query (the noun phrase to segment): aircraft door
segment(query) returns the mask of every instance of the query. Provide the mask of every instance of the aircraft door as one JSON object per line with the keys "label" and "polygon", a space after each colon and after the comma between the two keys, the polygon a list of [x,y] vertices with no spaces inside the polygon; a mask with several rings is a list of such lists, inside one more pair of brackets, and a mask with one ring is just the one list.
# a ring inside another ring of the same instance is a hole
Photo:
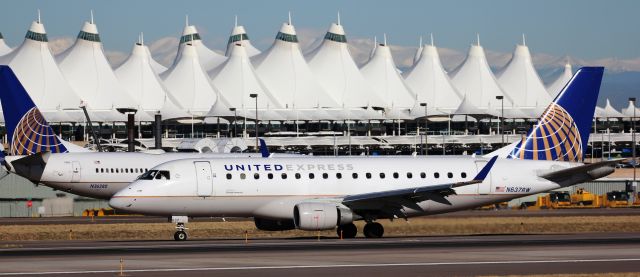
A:
{"label": "aircraft door", "polygon": [[[477,193],[480,195],[485,195],[491,193],[492,175],[490,171],[489,173],[483,182],[477,184]],[[486,165],[487,165],[488,161],[476,161],[476,165],[477,171],[478,173]]]}
{"label": "aircraft door", "polygon": [[77,161],[72,161],[72,169],[71,182],[78,182],[80,181],[81,173],[81,167],[79,162]]}
{"label": "aircraft door", "polygon": [[195,161],[194,164],[196,172],[197,192],[197,196],[212,196],[213,192],[213,176],[210,164],[210,162],[204,161]]}

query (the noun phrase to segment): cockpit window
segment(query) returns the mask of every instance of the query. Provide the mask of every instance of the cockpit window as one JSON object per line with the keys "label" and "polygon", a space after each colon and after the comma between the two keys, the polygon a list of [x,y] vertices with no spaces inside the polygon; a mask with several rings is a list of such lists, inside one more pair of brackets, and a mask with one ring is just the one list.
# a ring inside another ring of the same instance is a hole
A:
{"label": "cockpit window", "polygon": [[146,172],[139,177],[140,180],[150,180],[154,179],[154,178],[158,172],[158,170],[151,170]]}
{"label": "cockpit window", "polygon": [[156,174],[155,179],[159,179],[168,180],[170,179],[170,172],[165,170],[161,170]]}

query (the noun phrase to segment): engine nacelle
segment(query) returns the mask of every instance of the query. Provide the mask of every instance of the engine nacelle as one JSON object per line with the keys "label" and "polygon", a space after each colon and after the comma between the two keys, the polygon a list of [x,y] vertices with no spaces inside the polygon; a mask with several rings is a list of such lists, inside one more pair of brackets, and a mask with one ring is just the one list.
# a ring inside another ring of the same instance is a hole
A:
{"label": "engine nacelle", "polygon": [[337,205],[332,203],[308,202],[296,204],[294,210],[294,223],[296,228],[309,231],[324,230],[328,230],[333,229],[337,226],[353,222],[353,214],[351,210],[346,207]]}
{"label": "engine nacelle", "polygon": [[259,218],[254,218],[254,222],[256,227],[260,230],[267,231],[282,231],[295,229],[296,227],[293,221],[294,220],[278,220]]}

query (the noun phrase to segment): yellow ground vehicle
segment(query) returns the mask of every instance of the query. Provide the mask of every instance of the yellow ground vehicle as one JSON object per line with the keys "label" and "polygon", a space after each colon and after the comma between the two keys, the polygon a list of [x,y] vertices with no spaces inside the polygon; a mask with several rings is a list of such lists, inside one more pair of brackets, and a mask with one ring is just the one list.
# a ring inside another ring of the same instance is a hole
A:
{"label": "yellow ground vehicle", "polygon": [[603,200],[605,208],[606,207],[628,207],[629,205],[629,193],[624,191],[612,191],[606,193],[606,198],[605,196]]}
{"label": "yellow ground vehicle", "polygon": [[535,206],[542,209],[554,209],[567,207],[571,207],[571,195],[566,191],[553,191],[548,194],[544,196],[539,196]]}
{"label": "yellow ground vehicle", "polygon": [[598,195],[593,194],[583,188],[579,188],[575,193],[571,195],[571,201],[572,205],[581,206],[595,206],[595,204],[600,201],[598,201]]}

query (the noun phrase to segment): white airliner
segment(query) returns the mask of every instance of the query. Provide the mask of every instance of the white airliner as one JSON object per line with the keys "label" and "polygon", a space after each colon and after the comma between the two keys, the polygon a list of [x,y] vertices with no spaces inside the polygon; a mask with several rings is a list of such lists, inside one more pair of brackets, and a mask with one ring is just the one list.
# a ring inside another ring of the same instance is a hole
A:
{"label": "white airliner", "polygon": [[[25,89],[12,71],[8,66],[0,66],[0,96],[9,139],[9,156],[5,157],[6,162],[5,166],[12,172],[24,177],[33,182],[43,184],[59,190],[93,198],[108,199],[118,191],[125,187],[150,168],[165,162],[178,159],[191,158],[236,157],[266,157],[270,155],[262,139],[261,153],[232,153],[228,154],[206,153],[129,153],[123,152],[107,153],[80,151],[71,148],[75,145],[63,141],[57,137],[29,96]],[[288,154],[276,154],[281,157]]]}
{"label": "white airliner", "polygon": [[529,134],[505,157],[494,156],[490,159],[479,157],[334,157],[249,159],[243,158],[219,159],[188,159],[172,161],[157,166],[143,175],[129,186],[112,197],[109,204],[117,209],[146,214],[173,216],[178,219],[174,238],[181,241],[187,238],[184,225],[190,216],[253,217],[257,228],[265,230],[284,230],[297,228],[304,230],[324,230],[337,228],[337,233],[346,238],[356,237],[357,229],[352,221],[361,220],[367,221],[362,234],[367,237],[383,237],[384,227],[376,220],[403,218],[455,211],[508,200],[597,179],[613,172],[615,161],[590,164],[582,164],[603,72],[603,67],[581,68],[544,113]]}

